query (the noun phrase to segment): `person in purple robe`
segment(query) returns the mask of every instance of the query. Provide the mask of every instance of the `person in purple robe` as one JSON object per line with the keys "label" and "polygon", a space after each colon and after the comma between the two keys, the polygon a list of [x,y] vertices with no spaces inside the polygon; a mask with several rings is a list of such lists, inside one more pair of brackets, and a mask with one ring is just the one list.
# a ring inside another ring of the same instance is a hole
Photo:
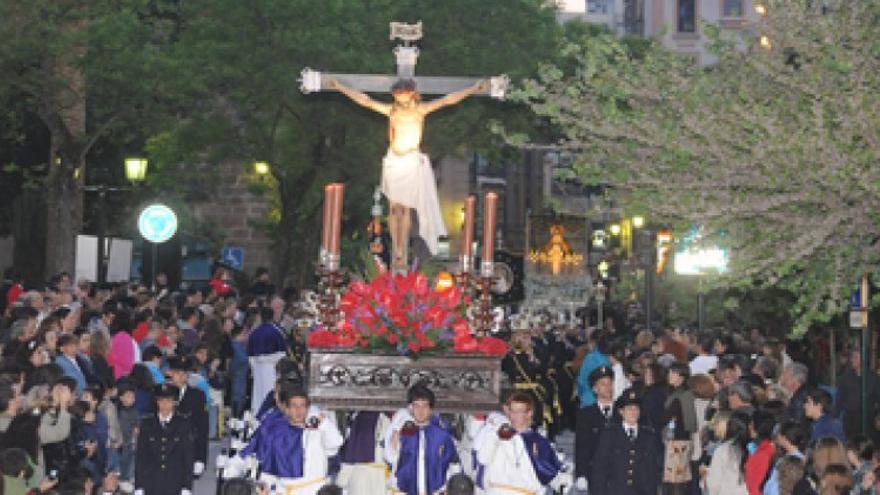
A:
{"label": "person in purple robe", "polygon": [[478,461],[485,466],[484,481],[484,492],[490,495],[504,495],[514,493],[544,493],[549,486],[555,490],[565,486],[571,486],[571,477],[563,473],[562,464],[550,442],[544,436],[532,429],[534,403],[531,395],[520,391],[515,391],[509,397],[507,403],[507,415],[510,423],[503,423],[495,429],[495,434],[483,440],[479,446],[477,453]]}
{"label": "person in purple robe", "polygon": [[453,464],[459,464],[459,458],[453,438],[438,416],[433,413],[435,397],[432,391],[422,384],[416,384],[409,389],[407,396],[408,407],[398,412],[392,420],[385,443],[385,458],[392,466],[391,489],[409,495],[433,494],[444,489],[448,472]]}
{"label": "person in purple robe", "polygon": [[275,367],[279,360],[286,356],[288,351],[287,341],[282,329],[274,321],[274,310],[267,306],[262,308],[260,313],[262,323],[252,331],[248,339],[247,350],[253,376],[253,382],[251,402],[251,411],[257,412],[265,398],[272,390],[277,379],[277,375]]}
{"label": "person in purple robe", "polygon": [[336,454],[343,440],[334,422],[321,413],[313,415],[308,396],[302,388],[281,387],[279,391],[279,409],[283,414],[273,416],[263,421],[246,448],[239,453],[238,462],[254,455],[259,463],[260,479],[275,486],[282,492],[313,495],[327,482],[328,458]]}

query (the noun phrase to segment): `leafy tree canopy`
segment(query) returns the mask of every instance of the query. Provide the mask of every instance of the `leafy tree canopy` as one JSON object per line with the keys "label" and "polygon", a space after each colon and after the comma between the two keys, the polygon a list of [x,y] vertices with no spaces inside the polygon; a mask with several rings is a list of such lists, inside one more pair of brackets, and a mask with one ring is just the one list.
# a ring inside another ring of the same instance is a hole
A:
{"label": "leafy tree canopy", "polygon": [[586,183],[608,182],[621,190],[631,206],[650,210],[654,222],[684,227],[701,224],[707,232],[727,232],[724,237],[704,240],[726,244],[733,254],[728,284],[770,286],[790,290],[797,298],[790,310],[797,316],[799,333],[814,321],[825,321],[842,311],[862,272],[874,272],[880,259],[880,147],[880,3],[876,0],[850,1],[770,0],[768,14],[754,30],[769,37],[772,49],[761,48],[753,38],[737,36],[716,26],[707,26],[720,62],[705,70],[655,44],[635,44],[606,33],[588,37],[589,42],[571,43],[564,51],[566,62],[544,66],[539,77],[524,84],[518,98],[556,125],[562,136],[559,144],[575,153],[578,176]]}

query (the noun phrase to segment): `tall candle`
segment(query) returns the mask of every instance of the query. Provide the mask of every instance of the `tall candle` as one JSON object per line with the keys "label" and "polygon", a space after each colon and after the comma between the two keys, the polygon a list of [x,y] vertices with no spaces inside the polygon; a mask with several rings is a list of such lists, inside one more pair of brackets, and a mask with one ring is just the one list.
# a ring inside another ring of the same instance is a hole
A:
{"label": "tall candle", "polygon": [[465,199],[464,208],[464,223],[462,233],[462,239],[461,254],[465,256],[472,256],[473,244],[475,211],[476,199],[472,194]]}
{"label": "tall candle", "polygon": [[328,252],[333,255],[339,255],[340,251],[342,228],[342,212],[344,193],[344,185],[340,183],[333,184],[331,207],[331,233],[329,241]]}
{"label": "tall candle", "polygon": [[331,231],[331,217],[333,188],[333,184],[327,184],[324,188],[324,196],[321,239],[321,249],[323,253],[326,253],[329,248]]}
{"label": "tall candle", "polygon": [[482,262],[493,261],[497,210],[497,203],[498,197],[496,193],[492,192],[488,192],[485,196],[484,205],[484,220],[483,243]]}

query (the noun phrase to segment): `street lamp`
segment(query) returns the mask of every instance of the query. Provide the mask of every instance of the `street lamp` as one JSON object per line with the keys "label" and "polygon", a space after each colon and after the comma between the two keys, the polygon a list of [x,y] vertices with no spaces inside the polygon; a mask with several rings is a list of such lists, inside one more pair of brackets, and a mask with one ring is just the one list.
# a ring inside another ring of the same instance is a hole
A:
{"label": "street lamp", "polygon": [[125,158],[125,171],[126,177],[130,182],[135,183],[143,181],[145,179],[148,165],[148,160],[145,158],[133,157]]}
{"label": "street lamp", "polygon": [[[126,186],[91,185],[82,187],[83,191],[90,192],[97,192],[99,201],[98,207],[99,211],[98,219],[97,240],[97,270],[96,279],[99,284],[105,282],[106,278],[106,266],[107,262],[105,250],[106,214],[105,201],[106,193],[111,192],[130,191],[132,187]],[[133,157],[124,158],[125,176],[133,184],[145,180],[148,163],[147,158]]]}
{"label": "street lamp", "polygon": [[687,249],[675,253],[674,267],[675,272],[680,275],[698,275],[698,328],[701,333],[704,326],[704,301],[705,295],[703,291],[703,277],[707,272],[712,271],[719,273],[724,273],[727,269],[728,254],[726,250],[713,246],[713,247],[693,249]]}
{"label": "street lamp", "polygon": [[254,161],[254,171],[257,175],[264,176],[268,175],[270,172],[270,166],[268,162],[264,161]]}
{"label": "street lamp", "polygon": [[622,229],[620,224],[615,223],[610,226],[610,231],[611,235],[615,236],[620,235]]}
{"label": "street lamp", "polygon": [[637,215],[632,217],[632,223],[633,227],[639,229],[643,227],[645,223],[645,220],[643,216]]}

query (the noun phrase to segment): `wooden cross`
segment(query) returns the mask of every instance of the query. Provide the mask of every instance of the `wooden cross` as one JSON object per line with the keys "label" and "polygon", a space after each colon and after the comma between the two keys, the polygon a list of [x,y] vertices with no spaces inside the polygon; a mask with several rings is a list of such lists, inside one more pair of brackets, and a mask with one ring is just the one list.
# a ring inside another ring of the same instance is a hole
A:
{"label": "wooden cross", "polygon": [[[396,59],[397,75],[348,74],[321,72],[307,67],[301,71],[300,90],[306,94],[321,91],[335,91],[327,82],[334,79],[347,86],[367,93],[389,93],[393,84],[400,79],[410,79],[415,81],[417,90],[420,94],[446,94],[470,87],[482,78],[471,77],[415,76],[415,68],[419,51],[412,43],[422,38],[422,21],[415,24],[390,22],[390,40],[398,39],[403,41],[403,45],[397,45],[393,51]],[[502,75],[490,78],[490,89],[476,93],[499,99],[504,98],[509,82],[508,76]]]}

